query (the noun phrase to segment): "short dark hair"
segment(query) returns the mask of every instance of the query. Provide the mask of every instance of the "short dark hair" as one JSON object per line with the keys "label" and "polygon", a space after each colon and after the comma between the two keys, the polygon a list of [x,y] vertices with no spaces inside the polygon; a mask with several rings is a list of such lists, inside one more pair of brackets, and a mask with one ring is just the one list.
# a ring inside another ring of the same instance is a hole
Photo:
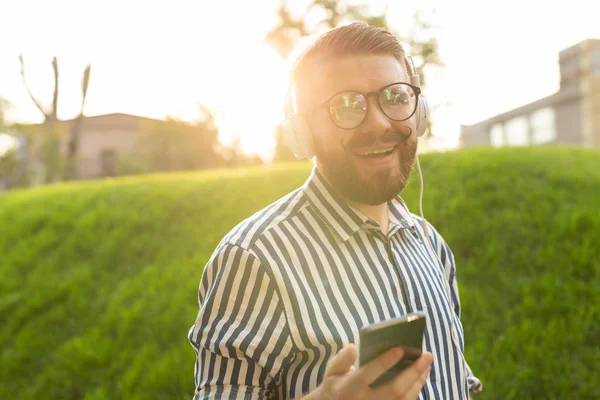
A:
{"label": "short dark hair", "polygon": [[304,57],[311,57],[312,55],[325,54],[333,56],[339,55],[339,56],[364,53],[371,54],[388,54],[394,56],[400,63],[404,63],[405,53],[403,48],[397,37],[387,30],[379,27],[371,26],[363,22],[355,22],[348,25],[340,26],[326,32],[317,39],[306,53]]}

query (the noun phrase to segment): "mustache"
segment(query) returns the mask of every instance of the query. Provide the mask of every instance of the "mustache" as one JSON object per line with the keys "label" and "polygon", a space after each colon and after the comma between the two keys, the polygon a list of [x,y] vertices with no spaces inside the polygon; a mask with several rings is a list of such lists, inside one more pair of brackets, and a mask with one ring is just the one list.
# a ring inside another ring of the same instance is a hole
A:
{"label": "mustache", "polygon": [[342,147],[346,150],[358,150],[366,147],[370,147],[377,143],[395,145],[408,139],[412,134],[412,129],[409,127],[405,127],[405,132],[391,131],[378,135],[370,133],[366,134],[356,134],[345,144],[342,143]]}

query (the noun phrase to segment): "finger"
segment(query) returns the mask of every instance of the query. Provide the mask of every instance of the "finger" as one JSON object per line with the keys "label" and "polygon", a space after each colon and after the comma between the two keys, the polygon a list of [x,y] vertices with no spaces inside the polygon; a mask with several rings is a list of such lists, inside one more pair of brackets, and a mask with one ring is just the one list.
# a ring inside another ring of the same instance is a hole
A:
{"label": "finger", "polygon": [[370,385],[378,379],[381,375],[392,367],[403,357],[404,353],[401,348],[395,348],[387,351],[372,361],[356,370],[355,372],[344,378],[340,387],[340,398],[348,398],[353,397],[362,398],[361,394],[370,391]]}
{"label": "finger", "polygon": [[[353,376],[351,381],[349,383],[351,386],[369,386],[378,379],[381,375],[387,371],[402,359],[404,353],[401,348],[394,348],[387,351],[375,359],[363,366],[359,368]],[[360,389],[358,387],[354,389]]]}
{"label": "finger", "polygon": [[412,387],[414,383],[419,381],[423,375],[428,376],[426,373],[430,367],[433,360],[433,355],[428,352],[424,352],[411,366],[406,369],[397,377],[392,382],[392,389],[396,395],[402,395]]}
{"label": "finger", "polygon": [[[408,393],[413,393],[414,389],[411,387],[416,383],[418,388],[418,383],[421,379],[425,383],[429,375],[430,367],[428,366],[432,359],[431,353],[423,353],[411,366],[406,369],[399,375],[395,379],[374,391],[372,397],[375,398],[396,398],[401,397],[403,400]],[[416,390],[418,394],[420,389]],[[423,363],[425,366],[423,369]]]}
{"label": "finger", "polygon": [[350,344],[341,350],[330,360],[326,368],[325,377],[344,374],[349,371],[355,362],[357,355],[356,348],[354,344]]}
{"label": "finger", "polygon": [[414,382],[412,386],[404,393],[402,399],[410,400],[414,400],[418,399],[418,397],[424,385],[425,385],[430,374],[430,368],[426,368],[428,369],[422,374],[418,380]]}

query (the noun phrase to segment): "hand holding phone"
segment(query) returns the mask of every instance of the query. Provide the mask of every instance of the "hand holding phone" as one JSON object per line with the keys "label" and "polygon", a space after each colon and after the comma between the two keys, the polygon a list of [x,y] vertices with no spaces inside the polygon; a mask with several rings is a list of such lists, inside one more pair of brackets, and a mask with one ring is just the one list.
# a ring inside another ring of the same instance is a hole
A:
{"label": "hand holding phone", "polygon": [[417,360],[422,355],[422,344],[426,322],[426,315],[422,312],[415,312],[402,317],[396,318],[367,326],[360,330],[359,355],[359,367],[367,364],[389,350],[395,347],[402,348],[404,355],[401,360],[378,378],[370,387],[378,387],[388,382]]}
{"label": "hand holding phone", "polygon": [[324,378],[320,386],[306,396],[303,400],[340,400],[345,399],[366,400],[400,398],[408,400],[413,400],[417,399],[430,374],[430,369],[433,358],[431,353],[425,352],[413,363],[391,381],[376,388],[371,384],[403,358],[403,351],[399,348],[394,348],[381,355],[374,360],[356,369],[354,365],[357,358],[357,347],[353,344],[349,344],[340,351],[328,362]]}

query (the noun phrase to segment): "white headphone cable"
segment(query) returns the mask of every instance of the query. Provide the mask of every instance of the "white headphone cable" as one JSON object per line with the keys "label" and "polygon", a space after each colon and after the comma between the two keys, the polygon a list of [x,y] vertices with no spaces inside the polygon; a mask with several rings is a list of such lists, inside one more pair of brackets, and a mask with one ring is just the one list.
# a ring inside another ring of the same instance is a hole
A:
{"label": "white headphone cable", "polygon": [[[437,253],[434,249],[429,239],[431,233],[427,224],[427,222],[424,216],[423,207],[424,181],[419,159],[418,154],[416,156],[417,168],[419,173],[420,181],[420,188],[419,205],[420,215],[422,219],[422,227],[425,234],[424,241],[426,242],[426,246],[430,252],[438,262],[445,274],[446,269],[444,264]],[[450,289],[450,285],[448,281],[444,280],[449,300],[452,301]]]}

